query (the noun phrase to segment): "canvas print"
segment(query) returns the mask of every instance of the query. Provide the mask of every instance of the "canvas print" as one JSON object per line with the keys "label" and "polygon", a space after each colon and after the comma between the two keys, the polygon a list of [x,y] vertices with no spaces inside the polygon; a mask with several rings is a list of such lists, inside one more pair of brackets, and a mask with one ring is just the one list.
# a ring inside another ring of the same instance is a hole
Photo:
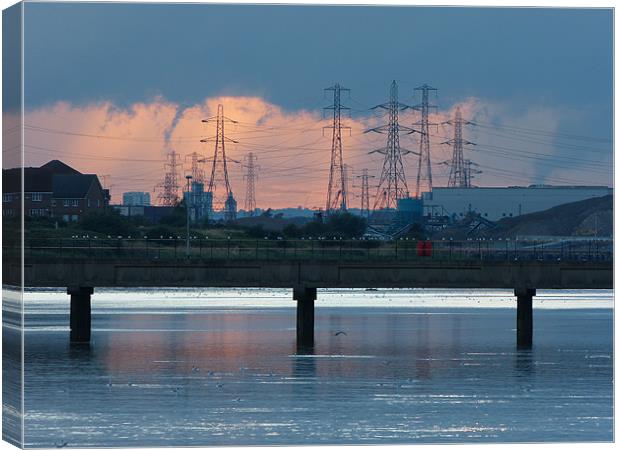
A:
{"label": "canvas print", "polygon": [[2,438],[16,447],[37,448],[504,443],[613,441],[613,8],[548,8],[143,3],[24,1],[3,10],[2,331]]}

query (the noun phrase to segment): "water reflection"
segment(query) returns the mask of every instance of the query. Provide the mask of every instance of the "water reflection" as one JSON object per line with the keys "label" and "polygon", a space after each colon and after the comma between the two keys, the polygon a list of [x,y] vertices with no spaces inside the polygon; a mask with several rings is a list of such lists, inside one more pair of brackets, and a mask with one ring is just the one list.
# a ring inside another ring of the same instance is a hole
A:
{"label": "water reflection", "polygon": [[[94,315],[91,346],[68,346],[68,331],[41,330],[27,334],[26,356],[29,369],[26,374],[27,427],[30,446],[50,446],[64,438],[73,446],[184,445],[278,445],[336,443],[384,443],[504,441],[566,440],[576,436],[583,440],[611,439],[612,407],[611,313],[599,314],[541,312],[538,316],[540,351],[514,351],[514,310],[474,310],[419,308],[316,308],[315,346],[298,348],[295,341],[295,309],[195,310],[188,314],[160,307],[150,314],[145,307],[138,312]],[[532,414],[531,390],[537,390],[536,414]],[[33,315],[32,322],[50,324],[51,319]],[[573,332],[577,324],[588,335],[577,338]],[[558,408],[558,399],[568,393],[572,396]]]}

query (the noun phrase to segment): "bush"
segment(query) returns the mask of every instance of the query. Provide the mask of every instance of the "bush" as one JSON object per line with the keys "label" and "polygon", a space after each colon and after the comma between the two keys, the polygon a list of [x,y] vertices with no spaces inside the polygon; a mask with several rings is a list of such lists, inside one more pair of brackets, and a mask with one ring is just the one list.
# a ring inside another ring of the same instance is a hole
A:
{"label": "bush", "polygon": [[179,227],[186,225],[187,216],[187,212],[185,208],[181,202],[179,205],[175,206],[171,213],[163,217],[159,220],[159,224]]}
{"label": "bush", "polygon": [[283,228],[282,233],[286,238],[299,238],[302,236],[303,232],[301,228],[294,224],[289,224]]}
{"label": "bush", "polygon": [[265,237],[267,233],[264,229],[263,225],[256,225],[249,227],[246,232],[248,236],[248,237],[261,239]]}
{"label": "bush", "polygon": [[337,237],[350,238],[357,238],[362,236],[366,230],[367,225],[366,220],[362,217],[345,212],[329,215],[327,223],[330,232]]}
{"label": "bush", "polygon": [[83,230],[96,232],[116,236],[136,236],[139,234],[129,218],[122,216],[119,211],[112,209],[107,209],[100,211],[90,211],[81,216],[77,226]]}

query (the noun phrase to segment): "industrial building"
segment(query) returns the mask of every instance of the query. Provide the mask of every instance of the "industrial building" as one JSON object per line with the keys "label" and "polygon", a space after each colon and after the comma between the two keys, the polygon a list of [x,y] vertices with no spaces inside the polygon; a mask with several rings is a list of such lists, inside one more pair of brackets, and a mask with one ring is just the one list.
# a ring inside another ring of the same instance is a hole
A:
{"label": "industrial building", "polygon": [[212,214],[212,193],[204,191],[204,183],[194,181],[191,183],[190,192],[184,192],[184,199],[186,204],[189,204],[190,208],[189,212],[190,214],[190,220],[195,223],[209,218]]}
{"label": "industrial building", "polygon": [[146,192],[124,192],[123,195],[123,206],[150,206],[150,193]]}
{"label": "industrial building", "polygon": [[457,188],[435,187],[432,192],[423,194],[424,216],[447,216],[454,220],[458,220],[470,212],[474,212],[491,221],[496,221],[506,217],[512,217],[544,210],[566,203],[574,202],[613,194],[613,189],[605,186],[564,186],[533,185],[526,187],[483,187]]}
{"label": "industrial building", "polygon": [[112,205],[112,208],[118,211],[122,216],[131,217],[135,217],[140,216],[144,217],[153,223],[158,223],[163,218],[168,216],[173,213],[174,207],[172,206],[148,206],[137,205],[133,206],[121,205]]}

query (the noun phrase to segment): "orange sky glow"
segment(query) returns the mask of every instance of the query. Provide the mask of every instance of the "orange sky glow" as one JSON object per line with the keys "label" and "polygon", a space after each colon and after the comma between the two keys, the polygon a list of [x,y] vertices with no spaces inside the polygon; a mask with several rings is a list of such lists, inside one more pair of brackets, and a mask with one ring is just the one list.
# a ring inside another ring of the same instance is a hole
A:
{"label": "orange sky glow", "polygon": [[[200,139],[215,136],[215,123],[204,124],[201,120],[216,114],[218,104],[223,104],[225,116],[239,123],[226,125],[226,136],[238,142],[226,144],[227,157],[240,162],[250,151],[255,153],[259,167],[256,198],[258,208],[304,207],[309,208],[324,208],[327,187],[331,142],[330,120],[318,110],[287,111],[258,97],[211,97],[198,104],[183,107],[160,98],[121,109],[109,101],[80,105],[61,102],[27,112],[25,118],[25,166],[38,166],[52,159],[59,159],[86,173],[96,173],[111,191],[113,203],[121,203],[123,191],[150,191],[153,204],[157,199],[156,185],[163,177],[166,154],[174,149],[183,159],[194,151],[208,158],[213,155],[214,143],[201,143]],[[379,113],[366,112],[343,120],[352,130],[343,131],[344,160],[349,166],[349,203],[351,207],[359,207],[360,175],[363,168],[378,178],[384,156],[368,153],[385,145],[386,135],[363,132],[386,121]],[[441,143],[451,137],[452,130],[449,124],[431,128],[431,146],[434,185],[446,186],[449,169],[443,162],[451,158],[451,148]],[[449,120],[456,106],[460,106],[465,120],[474,117],[491,118],[502,113],[500,107],[471,98],[432,115],[431,122],[439,123]],[[511,122],[554,129],[558,124],[553,111],[541,108],[530,111]],[[245,197],[244,166],[234,162],[229,165],[230,183],[241,210]],[[499,172],[488,171],[475,182],[480,185],[526,184],[527,177],[520,183]],[[414,195],[417,170],[417,155],[404,156],[405,169],[410,192]],[[401,136],[401,147],[417,151],[419,144],[417,134]],[[525,174],[533,172],[532,162],[512,162],[510,168]],[[400,122],[408,127],[418,119],[417,112],[401,112]],[[492,157],[480,154],[473,148],[465,155],[478,162],[491,161]],[[476,130],[465,129],[465,138],[473,141],[476,137]],[[181,169],[180,178],[191,169],[187,161]],[[506,165],[506,161],[496,160],[494,166]],[[203,169],[210,174],[208,161]],[[371,197],[376,192],[371,183]]]}

